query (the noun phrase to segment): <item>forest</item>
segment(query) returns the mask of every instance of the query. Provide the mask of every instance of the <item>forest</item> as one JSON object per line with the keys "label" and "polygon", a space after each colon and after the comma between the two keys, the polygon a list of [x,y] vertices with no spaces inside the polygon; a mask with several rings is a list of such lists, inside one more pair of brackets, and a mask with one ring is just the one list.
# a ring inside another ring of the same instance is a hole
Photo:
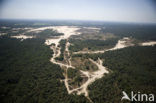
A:
{"label": "forest", "polygon": [[99,79],[89,86],[89,95],[91,99],[92,99],[94,103],[103,103],[104,100],[105,102],[106,103],[127,103],[130,101],[121,101],[122,93],[122,91],[126,91],[130,96],[130,92],[133,91],[136,93],[139,92],[149,94],[156,94],[156,46],[150,47],[141,47],[137,46],[135,47],[130,47],[114,51],[109,51],[103,54],[96,54],[76,55],[73,57],[91,58],[95,60],[99,59],[97,58],[103,59],[104,63],[102,64],[109,69],[110,73],[106,75],[101,79]]}
{"label": "forest", "polygon": [[69,49],[74,52],[80,51],[84,49],[93,51],[98,50],[102,50],[107,49],[112,47],[117,43],[118,39],[119,38],[113,38],[105,40],[101,40],[87,39],[83,40],[79,39],[70,39],[69,43],[70,42],[74,45],[71,45]]}
{"label": "forest", "polygon": [[[10,28],[0,28],[0,33],[6,33],[8,34],[0,37],[0,103],[90,103],[87,98],[83,95],[68,94],[68,93],[63,81],[64,80],[63,69],[57,65],[50,62],[50,58],[52,57],[53,51],[44,43],[46,38],[55,38],[64,34],[48,29],[38,33],[27,33],[24,35],[33,35],[37,38],[28,39],[21,41],[19,39],[11,38],[9,37],[13,35],[17,35],[26,31],[26,30],[21,29],[16,32],[12,32],[14,28],[21,28],[30,27],[34,28],[46,26],[67,25],[77,25],[81,27],[86,26],[86,27],[90,26],[102,28],[99,32],[100,36],[98,34],[96,35],[99,39],[102,35],[102,37],[107,37],[100,34],[112,34],[113,38],[109,38],[105,40],[101,39],[99,40],[95,38],[88,38],[83,35],[85,39],[81,39],[69,38],[70,45],[69,49],[72,57],[72,65],[76,67],[76,69],[69,68],[69,70],[67,73],[70,80],[69,85],[79,86],[83,84],[87,79],[80,76],[80,70],[86,70],[90,72],[97,70],[98,68],[90,62],[89,63],[89,58],[96,60],[99,58],[103,61],[103,65],[108,68],[110,73],[106,74],[102,78],[97,80],[88,86],[90,100],[91,99],[94,103],[129,103],[129,101],[121,101],[122,91],[126,91],[130,95],[130,91],[145,93],[151,93],[156,94],[156,46],[135,46],[117,50],[113,51],[108,51],[104,53],[98,54],[74,54],[71,52],[76,52],[82,50],[88,50],[90,51],[107,49],[112,47],[116,44],[118,40],[124,37],[129,37],[142,42],[145,41],[156,40],[156,25],[129,24],[112,23],[96,22],[69,22],[52,22],[22,21],[18,21],[6,22],[4,21],[0,23],[1,27],[5,26]],[[66,40],[61,40],[60,43],[61,51],[61,55],[55,59],[61,62],[64,62],[65,48]]]}
{"label": "forest", "polygon": [[35,32],[37,33],[33,32],[26,33],[26,35],[32,35],[36,37],[36,38],[40,38],[47,39],[45,38],[55,37],[63,35],[63,33],[58,33],[57,31],[50,29],[46,29],[40,32]]}
{"label": "forest", "polygon": [[20,40],[7,37],[8,36],[4,36],[0,38],[0,49],[1,47],[0,54],[0,103],[88,103],[88,100],[83,96],[72,95],[68,95],[68,94],[64,85],[64,82],[60,82],[60,80],[64,79],[64,77],[61,72],[63,72],[59,66],[51,63],[50,60],[52,53],[51,49],[47,46],[44,43],[44,39],[28,39],[21,42]]}
{"label": "forest", "polygon": [[102,33],[106,33],[108,32],[113,33],[117,36],[122,37],[130,37],[135,38],[141,40],[156,40],[156,25],[151,25],[145,24],[147,25],[139,24],[108,24],[110,25],[106,25],[104,29],[103,27],[101,31]]}
{"label": "forest", "polygon": [[66,40],[62,40],[61,39],[59,47],[60,45],[61,49],[61,51],[60,49],[61,53],[60,56],[56,58],[56,60],[63,61],[64,59],[64,54],[66,42]]}

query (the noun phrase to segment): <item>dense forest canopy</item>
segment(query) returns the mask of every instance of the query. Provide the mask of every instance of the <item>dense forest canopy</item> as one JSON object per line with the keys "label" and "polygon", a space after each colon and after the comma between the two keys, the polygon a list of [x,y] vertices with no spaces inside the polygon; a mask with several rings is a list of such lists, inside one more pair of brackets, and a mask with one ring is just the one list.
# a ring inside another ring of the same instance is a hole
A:
{"label": "dense forest canopy", "polygon": [[59,81],[64,78],[62,74],[62,70],[61,69],[58,65],[53,64],[48,60],[51,58],[52,52],[49,47],[44,44],[44,40],[42,39],[31,39],[25,40],[22,42],[19,40],[6,37],[1,37],[0,40],[0,49],[1,47],[0,54],[0,102],[3,103],[66,103],[88,103],[88,101],[84,96],[68,95],[68,94],[65,87],[63,82]]}
{"label": "dense forest canopy", "polygon": [[[69,71],[67,71],[68,76],[70,80],[69,84],[75,86],[80,86],[88,79],[81,77],[80,70],[92,72],[98,69],[96,65],[93,65],[89,58],[95,61],[97,61],[99,57],[103,62],[103,66],[108,69],[109,73],[104,75],[103,77],[90,84],[88,88],[87,87],[90,99],[95,103],[119,103],[121,102],[126,103],[130,101],[121,101],[122,91],[126,91],[129,96],[131,91],[145,93],[151,93],[156,94],[156,46],[144,46],[134,45],[134,46],[112,51],[106,51],[105,53],[87,54],[75,54],[72,52],[77,52],[83,50],[90,51],[103,50],[114,47],[118,41],[124,37],[128,37],[134,40],[139,43],[147,41],[156,41],[156,24],[137,24],[115,23],[102,22],[76,21],[69,22],[65,21],[39,21],[15,21],[1,20],[0,25],[0,33],[7,33],[0,36],[0,103],[90,103],[89,99],[84,96],[84,94],[80,95],[76,95],[76,93],[68,94],[67,89],[63,80],[65,79],[64,74],[64,70],[59,66],[49,61],[54,53],[54,51],[50,48],[53,44],[49,46],[45,45],[45,40],[51,38],[57,38],[63,34],[51,29],[47,29],[39,32],[27,32],[27,29],[23,28],[31,28],[35,29],[39,27],[54,26],[62,25],[75,26],[79,26],[80,28],[87,27],[100,28],[99,32],[89,33],[88,34],[82,33],[82,35],[74,36],[68,39],[62,39],[59,43],[60,51],[60,55],[55,59],[60,62],[66,62],[66,58],[63,57],[67,56],[66,45],[68,40],[70,44],[69,48],[69,52],[71,55],[71,62],[77,68],[75,69],[69,68]],[[20,34],[36,36],[34,38],[22,40],[13,38],[10,37]]]}
{"label": "dense forest canopy", "polygon": [[98,80],[89,86],[90,92],[90,96],[92,100],[96,103],[101,103],[101,100],[104,100],[105,102],[106,103],[116,102],[117,103],[121,102],[121,98],[122,96],[121,92],[124,91],[130,95],[131,91],[134,91],[135,93],[142,92],[140,93],[152,94],[150,93],[156,94],[156,50],[156,46],[152,47],[133,47],[127,48],[120,50],[109,52],[104,53],[106,54],[93,55],[92,58],[97,59],[95,58],[100,58],[104,59],[104,65],[109,68],[112,72],[104,77],[102,79]]}

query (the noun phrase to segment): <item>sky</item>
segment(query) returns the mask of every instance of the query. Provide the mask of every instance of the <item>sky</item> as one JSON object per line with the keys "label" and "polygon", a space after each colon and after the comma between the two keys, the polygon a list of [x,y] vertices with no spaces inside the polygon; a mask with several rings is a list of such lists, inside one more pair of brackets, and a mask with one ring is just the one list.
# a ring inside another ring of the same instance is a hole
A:
{"label": "sky", "polygon": [[131,22],[152,23],[156,23],[156,0],[0,0],[0,19],[32,19],[53,20],[85,20],[104,21],[127,22]]}

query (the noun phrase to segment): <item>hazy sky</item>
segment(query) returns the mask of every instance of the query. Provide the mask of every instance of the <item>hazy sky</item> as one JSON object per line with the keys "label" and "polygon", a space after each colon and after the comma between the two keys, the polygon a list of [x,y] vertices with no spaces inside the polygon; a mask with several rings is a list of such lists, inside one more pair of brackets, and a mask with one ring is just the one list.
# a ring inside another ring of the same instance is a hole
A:
{"label": "hazy sky", "polygon": [[89,20],[116,21],[137,22],[151,22],[156,23],[156,0],[0,0],[0,18],[15,19],[49,19],[56,20],[54,19],[61,20]]}

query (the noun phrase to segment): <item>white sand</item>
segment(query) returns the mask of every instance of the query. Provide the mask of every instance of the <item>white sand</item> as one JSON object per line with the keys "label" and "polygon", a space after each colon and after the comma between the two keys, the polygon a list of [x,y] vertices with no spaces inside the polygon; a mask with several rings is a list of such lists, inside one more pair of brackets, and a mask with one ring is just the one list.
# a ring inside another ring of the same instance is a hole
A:
{"label": "white sand", "polygon": [[[122,39],[118,40],[117,44],[112,48],[104,50],[90,51],[80,51],[72,53],[74,54],[90,54],[103,53],[107,51],[110,51],[120,49],[131,46],[133,46],[135,45],[131,42],[129,42],[130,38],[126,37],[125,37]],[[156,45],[156,41],[148,41],[150,42],[145,42],[138,44],[141,46],[152,46]],[[129,44],[126,44],[127,43]]]}
{"label": "white sand", "polygon": [[[46,45],[56,44],[52,46],[51,45],[51,49],[55,52],[54,53],[50,61],[55,64],[57,64],[61,66],[62,67],[66,67],[64,75],[65,77],[64,82],[67,90],[69,94],[74,93],[76,92],[78,95],[83,94],[91,101],[89,97],[88,90],[88,86],[96,80],[103,77],[105,73],[109,73],[109,72],[106,67],[104,67],[102,63],[103,63],[102,60],[98,59],[98,62],[94,61],[91,59],[89,60],[93,63],[98,67],[98,70],[94,71],[95,72],[84,71],[80,70],[81,73],[89,79],[83,84],[80,87],[72,89],[68,88],[70,87],[69,82],[68,84],[69,79],[67,74],[68,68],[72,68],[75,69],[75,67],[73,67],[70,60],[72,60],[71,59],[70,55],[69,50],[70,43],[68,42],[68,38],[72,35],[79,35],[80,33],[76,31],[80,29],[81,28],[70,26],[54,26],[52,27],[45,27],[36,29],[35,31],[48,29],[52,28],[51,29],[55,30],[60,33],[62,33],[65,35],[59,36],[60,37],[53,39],[55,38],[48,38],[45,42]],[[90,53],[105,53],[103,52],[108,51],[120,49],[130,46],[131,46],[135,45],[129,42],[130,39],[126,37],[117,42],[117,43],[113,48],[100,51],[82,51],[76,52],[73,54],[83,53],[81,54]],[[58,46],[60,41],[63,39],[67,39],[67,44],[66,42],[65,50],[67,53],[67,57],[64,56],[64,57],[68,62],[69,63],[65,64],[59,62],[55,60],[55,58],[60,56],[61,52],[60,53],[61,48]],[[94,29],[96,28],[91,28]],[[128,45],[127,43],[128,41]]]}
{"label": "white sand", "polygon": [[57,39],[52,39],[48,38],[50,39],[46,39],[45,44],[47,45],[56,44],[54,45],[58,46],[60,41],[61,41],[61,38]]}
{"label": "white sand", "polygon": [[[107,68],[103,66],[102,63],[103,63],[102,60],[98,59],[98,62],[96,62],[91,59],[89,60],[96,65],[97,65],[98,69],[97,71],[93,72],[89,73],[91,72],[84,71],[80,71],[89,78],[88,79],[83,85],[80,86],[82,87],[78,88],[81,90],[77,91],[78,96],[79,95],[84,93],[86,97],[90,96],[88,94],[88,89],[87,91],[88,86],[96,80],[100,78],[102,78],[105,73],[109,73],[110,72],[106,69]],[[77,88],[76,90],[78,90]]]}
{"label": "white sand", "polygon": [[[51,46],[51,48],[54,52],[53,56],[50,61],[61,66],[61,67],[63,66],[69,68],[75,68],[71,65],[71,61],[69,59],[68,63],[69,61],[69,64],[64,64],[56,61],[55,58],[60,56],[61,53],[60,50],[62,48],[58,47],[59,43],[62,39],[67,39],[72,35],[79,35],[80,33],[75,31],[79,30],[79,28],[74,26],[52,26],[54,27],[49,27],[53,29],[53,30],[57,30],[57,32],[65,34],[60,36],[59,37],[54,39],[50,39],[50,38],[45,41],[46,46],[47,45],[56,44],[53,46]],[[68,52],[68,56],[69,55],[69,51],[68,49],[70,44],[68,43],[67,42],[65,50]],[[42,29],[44,28],[40,29],[38,30],[44,30]]]}
{"label": "white sand", "polygon": [[156,45],[156,41],[151,41],[147,42],[141,43],[142,46],[152,46]]}
{"label": "white sand", "polygon": [[103,53],[107,51],[110,51],[120,49],[131,46],[133,46],[135,45],[129,42],[128,45],[126,44],[130,39],[128,37],[124,37],[123,39],[118,40],[117,44],[112,48],[104,50],[90,51],[80,51],[72,53],[74,54],[88,54],[89,53],[90,54]]}
{"label": "white sand", "polygon": [[[56,44],[52,46],[51,45],[51,49],[55,52],[54,53],[50,61],[53,63],[60,65],[61,67],[65,67],[67,68],[65,74],[64,73],[65,77],[64,82],[68,92],[70,94],[74,92],[77,92],[78,95],[84,93],[87,98],[89,98],[88,95],[88,89],[87,91],[88,85],[89,85],[97,79],[102,77],[104,73],[108,73],[108,72],[104,66],[103,68],[102,62],[99,58],[99,63],[96,62],[90,59],[93,63],[97,65],[99,69],[96,71],[91,73],[87,71],[79,71],[82,72],[85,76],[89,77],[88,78],[87,82],[86,82],[78,88],[77,88],[70,90],[70,86],[68,82],[69,79],[67,73],[68,68],[72,68],[75,69],[75,67],[73,67],[70,60],[71,60],[70,54],[69,51],[70,42],[69,44],[68,39],[71,35],[78,35],[81,33],[75,32],[81,28],[75,27],[61,26],[57,26],[55,27],[50,27],[55,30],[56,30],[60,33],[64,33],[64,35],[59,37],[60,38],[54,39],[47,39],[45,42],[46,45]],[[65,50],[67,53],[67,57],[64,56],[64,58],[69,62],[66,64],[64,64],[56,61],[55,58],[60,56],[61,52],[60,51],[61,48],[58,46],[60,41],[63,39],[67,39],[67,44],[66,42]],[[70,57],[69,59],[67,58],[69,57]],[[41,30],[40,28],[39,30]],[[43,28],[42,29],[43,31]]]}
{"label": "white sand", "polygon": [[[104,72],[105,73],[109,73],[108,72],[104,66],[103,67],[102,62],[99,58],[99,63],[96,62],[90,59],[93,63],[97,65],[99,69],[96,71],[91,73],[87,71],[82,71],[81,69],[81,71],[84,75],[88,77],[88,80],[82,85],[78,88],[77,88],[70,90],[70,86],[68,82],[69,78],[68,79],[67,72],[68,68],[74,68],[76,68],[71,65],[71,61],[70,60],[71,58],[68,59],[68,63],[70,64],[65,64],[57,62],[55,59],[55,58],[60,56],[60,49],[62,49],[58,47],[59,43],[62,39],[67,39],[72,35],[77,35],[81,33],[77,33],[76,30],[80,29],[78,28],[73,27],[61,26],[62,27],[58,26],[60,27],[56,27],[52,28],[54,29],[61,33],[64,33],[64,35],[57,39],[47,39],[45,43],[45,44],[50,45],[53,43],[54,45],[55,43],[55,46],[51,46],[51,48],[52,48],[54,52],[53,56],[50,61],[61,66],[62,68],[62,66],[67,67],[66,71],[65,76],[64,82],[68,92],[70,94],[74,92],[77,92],[78,96],[79,95],[84,93],[86,97],[88,97],[89,99],[88,93],[88,89],[87,91],[88,85],[89,85],[97,79],[103,77]],[[68,56],[70,56],[69,49],[70,44],[71,43],[67,42],[65,48],[66,46],[65,51],[67,52]]]}
{"label": "white sand", "polygon": [[29,28],[25,27],[27,28],[13,28],[11,29],[15,31],[16,29],[16,31],[21,30],[32,30],[34,28]]}
{"label": "white sand", "polygon": [[47,27],[43,27],[32,29],[26,32],[38,32],[48,29],[53,29],[53,26],[49,26]]}
{"label": "white sand", "polygon": [[131,46],[135,46],[133,45],[135,44],[129,43],[129,45],[126,45],[127,41],[130,40],[128,37],[124,37],[123,39],[119,40],[117,44],[116,44],[114,48],[108,49],[111,50],[115,50],[120,49]]}
{"label": "white sand", "polygon": [[10,36],[13,38],[21,39],[21,41],[29,38],[34,38],[34,36],[21,35],[16,35],[18,36]]}
{"label": "white sand", "polygon": [[58,46],[60,41],[63,39],[67,39],[72,35],[78,35],[81,33],[77,32],[77,30],[81,29],[75,26],[52,26],[54,27],[49,27],[54,30],[55,30],[60,33],[61,33],[65,34],[61,36],[60,35],[58,39],[48,38],[45,43],[47,45],[56,44],[54,45]]}
{"label": "white sand", "polygon": [[[98,69],[97,71],[93,72],[84,71],[80,70],[81,73],[87,77],[88,77],[88,80],[82,85],[78,88],[76,88],[72,90],[69,90],[68,88],[68,93],[77,92],[78,95],[83,94],[90,99],[88,93],[88,89],[87,91],[88,86],[96,80],[100,78],[102,78],[105,73],[109,73],[109,72],[102,64],[102,60],[99,59],[98,62],[96,62],[91,59],[89,60],[96,65],[97,65]],[[87,54],[87,53],[91,54],[94,53],[92,54],[97,53],[103,53],[107,51],[110,51],[120,49],[131,46],[135,46],[133,45],[135,44],[131,43],[130,38],[126,37],[122,38],[124,39],[119,40],[115,46],[113,48],[100,51],[84,51],[74,52],[74,54]],[[156,44],[156,42],[154,41],[150,41],[152,42],[145,42],[140,45],[144,46],[152,46]],[[68,84],[67,86],[69,86]]]}

